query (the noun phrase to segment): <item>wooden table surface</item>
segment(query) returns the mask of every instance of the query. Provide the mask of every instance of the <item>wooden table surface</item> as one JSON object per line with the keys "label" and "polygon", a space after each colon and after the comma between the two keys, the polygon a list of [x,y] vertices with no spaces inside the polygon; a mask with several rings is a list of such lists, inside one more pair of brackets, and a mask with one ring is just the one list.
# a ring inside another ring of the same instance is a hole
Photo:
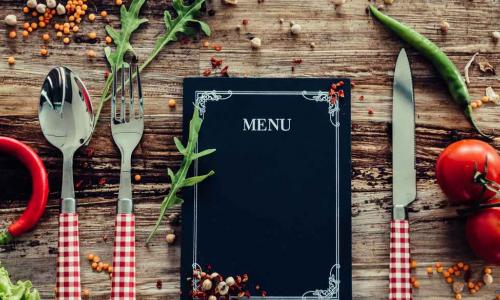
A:
{"label": "wooden table surface", "polygon": [[[210,57],[223,58],[231,76],[284,77],[350,77],[356,83],[352,99],[352,209],[353,293],[355,299],[383,299],[387,297],[392,174],[390,136],[393,69],[399,49],[405,45],[366,15],[366,0],[348,0],[340,14],[330,1],[267,0],[260,4],[255,0],[239,0],[238,6],[230,7],[213,0],[204,19],[213,28],[213,35],[207,40],[222,46],[220,53],[202,46],[201,39],[169,45],[143,74],[146,105],[145,134],[133,157],[133,173],[142,175],[142,182],[134,184],[137,221],[138,299],[179,299],[180,242],[168,247],[165,241],[166,224],[148,248],[143,244],[158,215],[159,204],[169,188],[166,169],[179,167],[181,156],[176,152],[172,138],[182,135],[182,78],[202,74],[210,65]],[[57,229],[62,159],[58,151],[48,144],[40,131],[37,110],[40,87],[47,72],[52,66],[67,65],[78,73],[86,83],[96,106],[103,86],[106,67],[102,44],[74,43],[65,47],[59,40],[48,43],[50,56],[44,59],[38,54],[42,43],[40,30],[25,41],[21,38],[9,41],[3,23],[0,30],[0,135],[14,137],[36,148],[49,171],[51,192],[48,208],[37,228],[9,245],[0,247],[0,259],[15,279],[31,279],[46,300],[54,297]],[[449,96],[444,85],[430,64],[414,51],[409,50],[414,79],[416,107],[416,150],[418,198],[411,206],[410,214],[412,255],[419,263],[416,273],[422,287],[414,293],[416,299],[452,299],[450,288],[438,275],[425,276],[425,268],[437,261],[447,265],[460,261],[470,262],[477,270],[484,264],[472,254],[464,238],[464,222],[447,203],[434,178],[435,160],[442,149],[454,140],[477,137]],[[490,37],[491,31],[500,29],[500,2],[496,0],[448,0],[426,1],[397,0],[386,12],[410,25],[438,44],[461,70],[475,51],[495,65],[500,67],[500,44],[495,46]],[[92,252],[111,262],[113,226],[119,177],[119,154],[110,137],[109,108],[107,104],[90,145],[80,150],[75,157],[75,183],[79,184],[77,193],[82,255]],[[2,156],[0,160],[0,221],[7,222],[20,215],[29,195],[29,177],[16,164]],[[151,21],[139,30],[132,40],[138,55],[143,58],[151,51],[156,36],[163,31],[162,12],[171,3],[164,0],[149,0],[142,13]],[[87,262],[82,258],[82,285],[91,291],[91,299],[109,299],[110,283],[106,275],[92,272]],[[500,76],[483,74],[476,65],[471,72],[471,93],[475,99],[481,97],[488,85],[500,90]],[[477,111],[479,123],[488,132],[500,129],[498,106],[487,105]],[[0,17],[15,12],[21,20],[22,0],[1,0]],[[96,8],[109,10],[112,25],[117,25],[117,9],[110,0],[95,1]],[[81,35],[94,30],[104,38],[103,22],[87,23],[81,25]],[[478,299],[492,299],[500,285],[496,283],[473,296]],[[290,20],[302,25],[302,34],[292,37],[289,27]],[[251,50],[249,41],[253,36],[262,38],[262,48],[258,51]],[[438,26],[443,19],[450,23],[449,33],[442,36]],[[98,53],[98,58],[90,63],[84,53],[91,48]],[[167,102],[170,97],[178,101],[176,110],[168,109]],[[18,63],[8,67],[6,58],[14,55]],[[174,225],[178,238],[182,238],[181,225]],[[244,19],[248,19],[248,25],[235,29]],[[498,137],[492,144],[499,150],[500,142]],[[295,58],[303,59],[301,64],[293,64]],[[162,289],[157,288],[157,280],[162,280]],[[311,49],[311,41],[317,46]]]}

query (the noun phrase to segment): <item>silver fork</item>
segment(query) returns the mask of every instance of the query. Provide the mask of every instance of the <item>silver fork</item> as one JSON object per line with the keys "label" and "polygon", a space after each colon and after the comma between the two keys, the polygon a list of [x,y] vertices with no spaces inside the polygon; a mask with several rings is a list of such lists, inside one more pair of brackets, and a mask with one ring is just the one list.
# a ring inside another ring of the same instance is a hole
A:
{"label": "silver fork", "polygon": [[[135,284],[135,217],[133,213],[131,178],[131,159],[132,153],[140,141],[144,130],[144,118],[142,89],[138,64],[124,64],[118,71],[115,65],[113,72],[114,77],[111,104],[111,128],[113,139],[121,153],[121,168],[117,210],[115,225],[115,234],[113,258],[113,268],[111,300],[131,300],[136,299]],[[134,106],[134,68],[136,74],[138,102],[138,112]],[[117,104],[117,84],[120,70],[121,98]],[[128,68],[129,94],[127,101],[125,74]],[[116,109],[120,106],[119,113]]]}

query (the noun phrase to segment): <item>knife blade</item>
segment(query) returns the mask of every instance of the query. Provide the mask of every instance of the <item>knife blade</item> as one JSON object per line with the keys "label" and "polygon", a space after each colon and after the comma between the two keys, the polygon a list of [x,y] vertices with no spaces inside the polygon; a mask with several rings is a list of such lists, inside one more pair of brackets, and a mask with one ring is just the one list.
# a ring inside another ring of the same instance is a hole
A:
{"label": "knife blade", "polygon": [[415,111],[411,70],[408,58],[404,47],[400,52],[397,61],[394,74],[393,97],[392,134],[393,186],[393,220],[401,220],[406,218],[405,208],[409,204],[416,198],[415,146]]}
{"label": "knife blade", "polygon": [[416,199],[415,145],[415,111],[411,70],[406,52],[403,48],[398,56],[394,74],[393,97],[392,135],[393,183],[393,218],[391,222],[390,245],[389,300],[412,300],[412,294],[410,256],[410,238],[409,223],[406,217],[406,206]]}

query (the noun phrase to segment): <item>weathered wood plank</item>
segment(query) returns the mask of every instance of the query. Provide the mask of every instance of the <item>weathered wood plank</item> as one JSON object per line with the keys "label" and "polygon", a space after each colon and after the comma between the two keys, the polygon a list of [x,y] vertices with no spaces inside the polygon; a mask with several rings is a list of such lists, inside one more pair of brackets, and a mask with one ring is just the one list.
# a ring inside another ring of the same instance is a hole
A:
{"label": "weathered wood plank", "polygon": [[[405,45],[365,14],[366,1],[352,0],[345,5],[342,14],[338,14],[329,0],[312,1],[270,0],[260,4],[255,1],[240,0],[237,7],[228,7],[212,0],[207,7],[216,14],[204,18],[213,28],[214,34],[209,40],[222,46],[221,53],[203,47],[199,41],[169,46],[143,74],[147,116],[144,139],[134,154],[133,171],[142,176],[141,182],[134,185],[136,203],[138,247],[138,299],[178,299],[180,243],[169,248],[164,241],[165,227],[148,249],[141,245],[154,224],[162,197],[168,190],[167,167],[178,168],[181,157],[175,150],[171,137],[182,135],[182,77],[200,75],[209,65],[210,56],[223,58],[231,76],[286,77],[290,76],[351,77],[356,84],[352,100],[353,137],[352,206],[354,299],[384,299],[387,295],[389,228],[392,181],[390,133],[392,79],[395,60],[400,47]],[[32,279],[45,298],[52,298],[55,281],[58,200],[61,162],[60,154],[46,143],[39,129],[37,110],[39,89],[45,75],[52,66],[64,64],[78,72],[86,83],[96,105],[104,82],[105,61],[101,44],[74,43],[67,47],[52,41],[48,47],[52,55],[42,59],[37,53],[43,43],[35,35],[25,42],[20,37],[14,42],[7,39],[4,25],[0,28],[0,135],[15,137],[37,149],[48,169],[51,179],[49,208],[38,227],[9,246],[0,247],[0,260],[7,265],[16,279]],[[414,76],[417,114],[417,144],[418,200],[411,205],[412,253],[420,264],[417,273],[423,287],[415,293],[415,299],[450,299],[449,287],[440,279],[426,277],[424,268],[437,260],[447,265],[462,259],[478,267],[483,264],[468,249],[463,236],[464,221],[450,208],[434,180],[434,162],[441,150],[453,140],[475,136],[429,63],[414,51],[409,50]],[[489,34],[498,24],[500,5],[494,1],[426,1],[417,3],[407,0],[399,0],[387,12],[406,22],[442,46],[461,69],[475,51],[480,51],[493,65],[500,66],[500,46],[492,44]],[[103,117],[89,146],[96,151],[89,157],[85,148],[78,152],[75,162],[75,182],[83,181],[77,191],[81,228],[82,253],[93,252],[110,262],[116,195],[118,188],[119,156],[111,141],[107,117],[109,110],[106,104]],[[11,220],[20,214],[27,196],[26,184],[11,181],[25,179],[26,175],[4,156],[0,158],[0,184],[8,183],[11,191],[0,191],[7,199],[0,200],[0,221]],[[135,48],[141,58],[151,51],[156,36],[163,30],[162,11],[170,1],[148,1],[143,13],[151,20],[148,26],[139,30],[134,39]],[[108,299],[109,283],[104,274],[96,274],[83,262],[83,286],[92,290],[92,299]],[[471,73],[471,94],[477,99],[489,84],[500,91],[500,77],[482,74],[475,66]],[[480,124],[488,130],[500,130],[498,107],[489,105],[477,111]],[[20,11],[22,3],[16,0],[5,0],[0,3],[1,15]],[[112,26],[117,24],[117,8],[111,5],[112,1],[95,1],[97,8],[109,10]],[[292,20],[302,25],[302,34],[296,37],[290,35],[288,22]],[[102,23],[84,24],[82,35],[94,29],[103,38]],[[249,39],[255,35],[263,40],[262,50],[250,50]],[[477,298],[491,300],[497,285],[481,290]],[[440,19],[445,19],[452,25],[446,37],[439,32]],[[88,49],[95,49],[101,57],[90,63],[83,53]],[[166,105],[167,98],[176,98],[180,105],[172,112]],[[4,61],[10,55],[16,55],[17,64],[10,68]],[[238,32],[235,27],[247,18],[250,23]],[[304,61],[292,70],[294,58],[300,58]],[[155,283],[160,278],[164,287],[158,291]],[[500,141],[497,137],[493,145],[499,150]],[[181,227],[174,226],[180,238]],[[278,22],[279,18],[285,18],[283,25]],[[316,46],[313,50],[309,45],[312,41]],[[98,183],[102,177],[107,183]]]}

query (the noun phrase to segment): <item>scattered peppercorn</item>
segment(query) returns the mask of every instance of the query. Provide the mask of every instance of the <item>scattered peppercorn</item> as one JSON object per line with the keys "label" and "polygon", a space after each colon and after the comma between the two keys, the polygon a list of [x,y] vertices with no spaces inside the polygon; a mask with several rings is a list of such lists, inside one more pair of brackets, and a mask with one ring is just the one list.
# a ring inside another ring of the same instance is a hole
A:
{"label": "scattered peppercorn", "polygon": [[48,50],[44,48],[43,47],[40,51],[40,54],[43,56],[47,56],[48,54]]}
{"label": "scattered peppercorn", "polygon": [[17,35],[16,31],[10,31],[9,33],[9,37],[10,39],[14,39],[18,36]]}

